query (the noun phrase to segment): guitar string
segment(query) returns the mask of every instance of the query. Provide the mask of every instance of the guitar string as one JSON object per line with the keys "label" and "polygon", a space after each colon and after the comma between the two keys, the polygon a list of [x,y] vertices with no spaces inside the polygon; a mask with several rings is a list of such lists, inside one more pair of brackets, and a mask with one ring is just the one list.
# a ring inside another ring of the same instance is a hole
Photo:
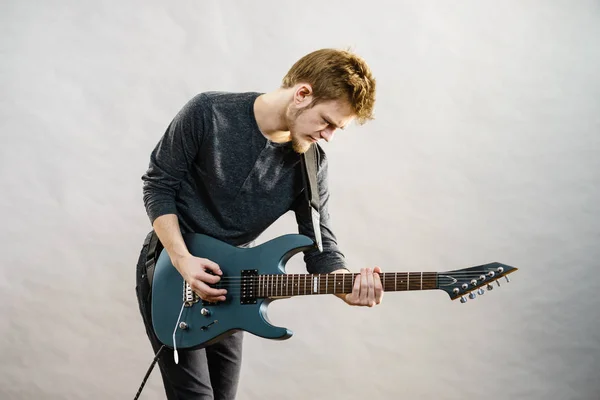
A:
{"label": "guitar string", "polygon": [[[302,277],[310,279],[335,276],[358,276],[362,274],[358,273],[347,273],[325,274],[291,274],[284,273],[280,274],[265,274],[246,276],[229,276],[221,277],[220,281],[235,280],[241,280],[259,277],[277,277],[277,279],[283,279],[279,277]],[[437,274],[437,278],[444,278],[452,280],[452,278],[460,279],[484,276],[487,278],[493,278],[504,276],[500,273],[495,273],[493,277],[487,275],[490,271],[474,271],[466,273],[454,273],[454,274],[443,272],[442,273],[436,272],[423,272],[424,279],[427,274]],[[387,273],[380,273],[380,276],[384,274],[391,274],[388,276],[400,277],[409,273],[403,272],[393,273],[392,271]],[[410,272],[410,278],[420,279],[421,273],[419,272]]]}
{"label": "guitar string", "polygon": [[[297,294],[302,290],[303,294],[314,294],[314,278],[325,276],[329,278],[330,274],[277,274],[273,275],[259,275],[264,279],[257,279],[257,276],[241,277],[225,277],[211,287],[218,289],[227,288],[227,295],[240,295],[242,286],[253,286],[257,292],[267,293],[267,295],[284,296],[289,296],[290,287],[293,295],[294,289],[298,289]],[[438,282],[446,286],[461,285],[461,283],[453,281],[457,278],[444,275],[430,276],[436,272],[425,272],[428,276],[421,277],[421,272],[411,274],[417,275],[416,280],[412,282],[408,279],[406,280],[410,287],[401,288],[400,291],[417,290],[443,289],[435,286]],[[324,294],[335,294],[335,289],[343,284],[344,290],[348,283],[351,290],[354,285],[354,277],[361,274],[352,274],[352,278],[349,282],[347,279],[326,281]],[[475,271],[468,273],[462,273],[462,280],[468,277],[479,278],[483,275],[486,276],[486,280],[477,283],[473,288],[482,287],[487,283],[489,284],[501,278],[503,275],[496,277],[489,277],[482,271]],[[408,274],[406,273],[385,273],[394,276],[395,283],[382,281],[382,284],[390,290],[393,288],[398,292],[397,278],[396,274]],[[323,281],[319,280],[317,293],[322,294],[321,289],[323,285]],[[326,293],[331,286],[331,293]],[[292,277],[291,285],[288,277]],[[400,284],[405,284],[403,279]],[[265,277],[275,278],[276,279],[263,278]]]}
{"label": "guitar string", "polygon": [[[346,290],[345,284],[342,291],[333,290],[340,287],[338,286],[327,286],[324,291],[321,286],[315,293],[313,287],[304,288],[301,286],[286,287],[262,286],[256,288],[257,297],[282,296],[282,297],[298,295],[327,294],[344,294],[351,293],[352,286]],[[384,286],[384,291],[410,291],[427,290],[442,289],[436,286],[434,281],[426,282],[424,280],[423,285],[412,285],[408,288],[405,287],[399,288],[392,284],[386,285],[387,289]],[[239,295],[243,292],[238,288],[227,288],[228,290],[225,296],[234,296]],[[469,287],[471,290],[485,286],[485,282],[473,287]],[[216,289],[220,289],[224,287],[217,286]]]}
{"label": "guitar string", "polygon": [[[223,279],[216,283],[211,285],[218,285],[233,288],[248,286],[271,287],[275,286],[279,287],[287,285],[296,285],[301,284],[314,286],[314,279],[300,278],[305,275],[298,276],[288,275],[272,275],[276,278],[268,278],[256,279],[256,277],[250,278],[243,278],[227,280]],[[419,275],[413,282],[409,279],[403,279],[399,282],[394,278],[394,285],[407,283],[414,285],[420,282],[428,283],[437,282],[445,286],[450,286],[455,284],[460,285],[467,282],[460,279],[454,279],[446,276],[438,277],[425,276],[421,279]],[[470,284],[472,280],[476,280],[478,285],[492,282],[501,278],[503,276],[493,277],[487,277],[483,280],[480,280],[481,274],[477,274],[467,279]],[[325,280],[325,286],[336,286],[342,284],[350,284],[354,285],[355,280],[353,276],[352,279],[329,280]],[[383,285],[390,286],[392,282],[381,279]],[[322,286],[324,281],[320,279],[317,285]],[[289,278],[282,278],[286,276],[292,276],[291,283]]]}
{"label": "guitar string", "polygon": [[[302,285],[306,282],[298,282],[290,284],[274,283],[266,283],[252,282],[245,285],[248,287],[253,286],[255,291],[271,291],[289,294],[289,291],[298,291],[309,292],[305,289],[309,289],[312,294],[315,286],[312,283],[308,285]],[[439,289],[436,285],[437,281],[434,279],[423,279],[422,284],[421,281],[410,282],[408,288],[403,283],[399,290],[416,290]],[[327,290],[331,289],[331,293],[334,293],[334,289],[343,285],[344,288],[349,285],[353,289],[354,282],[332,282],[326,284],[324,289],[322,283],[318,285],[318,291]],[[227,289],[227,294],[239,294],[243,285],[222,285],[218,283],[214,286],[210,287],[217,289]],[[398,292],[398,285],[394,282],[388,282],[383,285],[391,290],[393,288]],[[478,283],[474,288],[481,287],[494,281],[483,281]]]}
{"label": "guitar string", "polygon": [[[309,292],[305,289],[310,289],[310,293],[313,293],[314,287],[314,281],[298,281],[294,283],[275,282],[271,282],[252,280],[245,284],[247,287],[254,286],[256,291],[263,291],[286,292],[286,295],[289,294],[289,288],[292,292],[296,289],[303,289],[304,292]],[[210,287],[220,289],[228,289],[227,294],[234,295],[241,293],[242,284],[231,284],[223,285],[219,282]],[[325,283],[325,290],[332,289],[332,293],[333,295],[333,290],[343,284],[344,288],[349,284],[351,288],[355,285],[353,281],[348,281],[342,282],[341,280],[334,283],[333,281]],[[421,281],[420,279],[411,284],[410,287],[415,287],[419,282],[419,286],[435,286],[436,279],[432,277],[433,278],[422,278],[423,285],[420,285]],[[318,289],[320,290],[324,282],[318,283]],[[385,286],[392,287],[392,282],[388,282]]]}

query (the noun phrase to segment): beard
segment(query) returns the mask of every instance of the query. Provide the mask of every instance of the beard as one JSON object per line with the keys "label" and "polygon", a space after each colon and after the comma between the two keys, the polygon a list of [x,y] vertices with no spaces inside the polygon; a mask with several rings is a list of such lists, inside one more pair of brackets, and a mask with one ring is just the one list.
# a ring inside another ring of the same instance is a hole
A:
{"label": "beard", "polygon": [[288,123],[292,145],[293,150],[298,154],[302,154],[309,150],[312,142],[304,137],[296,131],[296,121],[298,117],[306,110],[304,109],[291,111],[292,117],[288,119]]}
{"label": "beard", "polygon": [[292,146],[293,150],[297,153],[302,154],[309,150],[310,147],[312,143],[311,142],[307,140],[297,136],[293,133],[291,134],[292,138]]}

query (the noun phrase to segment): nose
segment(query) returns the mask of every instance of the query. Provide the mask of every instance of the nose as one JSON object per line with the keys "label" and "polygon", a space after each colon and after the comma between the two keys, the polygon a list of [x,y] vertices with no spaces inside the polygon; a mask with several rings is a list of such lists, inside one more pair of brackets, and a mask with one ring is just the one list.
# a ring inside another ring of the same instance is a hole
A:
{"label": "nose", "polygon": [[329,142],[333,139],[334,135],[334,129],[328,128],[322,131],[321,132],[321,136],[325,141]]}

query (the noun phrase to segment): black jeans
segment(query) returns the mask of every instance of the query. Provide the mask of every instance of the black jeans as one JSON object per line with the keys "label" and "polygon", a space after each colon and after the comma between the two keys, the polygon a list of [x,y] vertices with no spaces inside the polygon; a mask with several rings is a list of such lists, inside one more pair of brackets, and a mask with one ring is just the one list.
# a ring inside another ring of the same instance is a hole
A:
{"label": "black jeans", "polygon": [[[241,367],[243,332],[239,331],[208,347],[196,350],[184,350],[178,349],[179,365],[174,362],[173,350],[166,347],[162,350],[158,362],[168,400],[196,399],[200,400],[234,400],[236,395]],[[140,312],[155,355],[162,345],[158,340],[152,328],[151,311],[151,288],[146,275],[146,263],[150,236],[155,233],[150,232],[144,242],[136,268],[136,292]]]}

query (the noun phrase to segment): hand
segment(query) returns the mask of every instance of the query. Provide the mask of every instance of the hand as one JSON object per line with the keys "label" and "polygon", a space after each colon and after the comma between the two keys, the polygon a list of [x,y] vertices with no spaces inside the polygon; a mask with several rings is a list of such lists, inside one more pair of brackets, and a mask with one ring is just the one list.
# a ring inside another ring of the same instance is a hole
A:
{"label": "hand", "polygon": [[366,306],[371,307],[382,302],[383,294],[383,289],[379,275],[382,271],[378,266],[373,269],[369,268],[362,268],[360,274],[355,277],[355,279],[352,292],[344,295],[343,299],[347,304],[355,306]]}
{"label": "hand", "polygon": [[[185,281],[189,283],[193,291],[203,300],[210,302],[225,301],[226,299],[225,294],[228,292],[224,289],[216,289],[209,286],[209,284],[215,284],[220,281],[222,272],[217,264],[207,259],[196,257],[192,255],[188,255],[177,260],[176,267],[181,274]],[[207,269],[216,275],[208,274]]]}

